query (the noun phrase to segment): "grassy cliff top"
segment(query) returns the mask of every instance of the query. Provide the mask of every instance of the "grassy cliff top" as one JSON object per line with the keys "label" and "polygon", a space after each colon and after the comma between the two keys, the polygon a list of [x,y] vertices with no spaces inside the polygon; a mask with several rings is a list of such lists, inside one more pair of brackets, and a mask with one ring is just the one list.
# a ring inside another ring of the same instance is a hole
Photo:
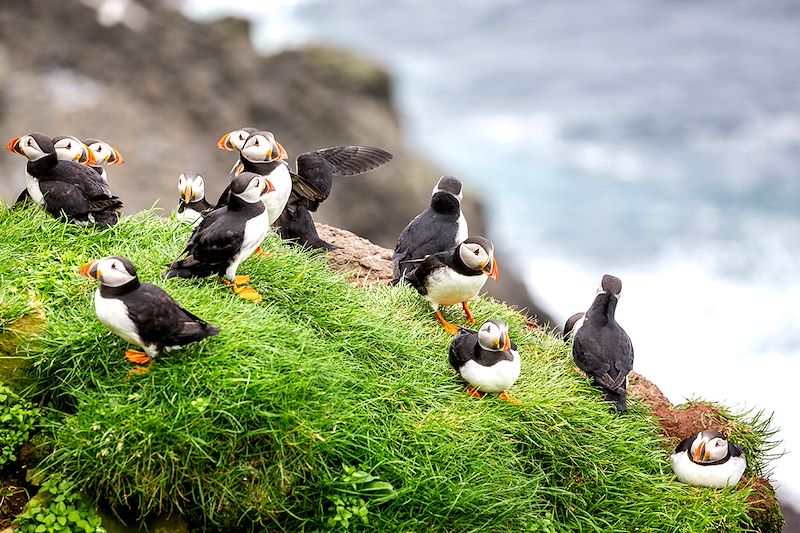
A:
{"label": "grassy cliff top", "polygon": [[[667,447],[649,410],[634,398],[626,415],[613,414],[585,378],[573,371],[570,347],[544,330],[527,329],[523,317],[495,300],[481,298],[471,306],[476,319],[505,319],[522,356],[522,375],[512,391],[523,403],[515,406],[490,396],[479,401],[464,394],[465,387],[447,364],[449,339],[418,295],[411,288],[355,287],[329,269],[323,257],[301,252],[269,237],[263,246],[269,257],[248,259],[238,273],[250,275],[265,301],[256,304],[239,299],[216,280],[161,280],[164,265],[178,255],[191,230],[147,213],[124,219],[116,227],[100,231],[63,224],[33,209],[0,209],[0,332],[36,309],[45,311],[46,325],[38,335],[29,335],[5,351],[27,362],[25,394],[51,408],[43,438],[50,449],[41,466],[45,471],[65,473],[92,495],[122,512],[142,516],[180,512],[198,528],[309,531],[341,526],[348,512],[365,515],[369,524],[352,516],[350,528],[380,531],[746,531],[750,484],[727,490],[692,488],[677,482],[669,468]],[[91,299],[97,284],[77,274],[83,262],[109,255],[127,255],[138,269],[140,280],[162,286],[187,309],[221,328],[220,335],[158,359],[149,375],[129,377],[123,353],[130,346],[104,328],[95,317]],[[732,439],[746,449],[750,474],[761,470],[768,443],[759,421],[736,424]],[[451,308],[444,316],[462,324],[461,309]]]}

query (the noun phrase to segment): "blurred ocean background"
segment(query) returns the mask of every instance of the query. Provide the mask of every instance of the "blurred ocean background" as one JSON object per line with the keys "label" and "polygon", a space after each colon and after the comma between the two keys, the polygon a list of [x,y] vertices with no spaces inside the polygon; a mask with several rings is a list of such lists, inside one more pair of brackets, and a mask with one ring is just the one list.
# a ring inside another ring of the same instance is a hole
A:
{"label": "blurred ocean background", "polygon": [[602,273],[618,274],[625,286],[617,318],[630,334],[636,351],[635,370],[654,381],[675,404],[696,397],[773,412],[788,454],[774,463],[780,496],[800,506],[800,435],[796,413],[800,403],[800,218],[800,3],[790,0],[756,3],[744,0],[551,2],[522,0],[439,2],[404,0],[377,3],[368,0],[239,2],[183,0],[183,11],[199,20],[235,14],[253,20],[255,44],[265,53],[321,41],[351,50],[383,63],[395,76],[395,98],[411,147],[466,183],[466,194],[483,196],[494,242],[524,275],[535,298],[559,320],[589,307]]}

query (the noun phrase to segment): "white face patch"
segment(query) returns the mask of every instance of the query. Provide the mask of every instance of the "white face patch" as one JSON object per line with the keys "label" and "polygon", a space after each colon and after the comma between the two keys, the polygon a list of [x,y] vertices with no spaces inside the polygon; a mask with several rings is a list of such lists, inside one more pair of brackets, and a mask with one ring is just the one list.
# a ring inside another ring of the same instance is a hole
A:
{"label": "white face patch", "polygon": [[478,341],[482,348],[489,350],[497,350],[500,343],[501,333],[500,328],[492,322],[488,322],[483,324],[478,333]]}
{"label": "white face patch", "polygon": [[485,249],[480,245],[476,243],[463,243],[459,248],[459,255],[463,262],[470,268],[474,270],[482,270],[490,263],[491,258]]}
{"label": "white face patch", "polygon": [[241,151],[242,156],[246,158],[247,160],[255,162],[263,162],[270,161],[273,155],[272,151],[274,142],[263,135],[254,135],[247,140]]}
{"label": "white face patch", "polygon": [[263,177],[259,176],[252,178],[247,187],[242,193],[235,195],[247,203],[255,203],[260,201],[262,191],[266,189],[266,184]]}
{"label": "white face patch", "polygon": [[229,141],[237,150],[241,150],[244,146],[245,142],[250,134],[243,130],[236,130],[229,135]]}
{"label": "white face patch", "polygon": [[29,135],[25,135],[20,140],[20,147],[27,158],[31,161],[36,161],[46,156],[47,155],[39,146],[35,139]]}
{"label": "white face patch", "polygon": [[102,284],[111,287],[119,287],[133,280],[136,277],[129,272],[121,261],[115,258],[107,258],[98,261],[96,265],[96,277]]}
{"label": "white face patch", "polygon": [[72,137],[64,137],[55,142],[54,145],[58,159],[64,161],[78,161],[84,153],[85,148],[82,142],[76,138]]}
{"label": "white face patch", "polygon": [[97,165],[101,165],[107,162],[112,153],[110,146],[108,144],[101,142],[97,142],[87,146],[93,153],[95,157]]}

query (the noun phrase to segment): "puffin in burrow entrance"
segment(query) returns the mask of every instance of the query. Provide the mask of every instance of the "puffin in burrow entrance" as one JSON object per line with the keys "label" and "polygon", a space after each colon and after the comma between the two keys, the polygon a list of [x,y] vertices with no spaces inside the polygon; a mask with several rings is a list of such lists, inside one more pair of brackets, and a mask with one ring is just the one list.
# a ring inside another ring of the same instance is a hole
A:
{"label": "puffin in burrow entrance", "polygon": [[[296,171],[291,171],[286,162],[288,156],[282,145],[276,141],[273,134],[267,131],[257,131],[251,133],[240,149],[240,163],[243,170],[267,176],[275,186],[277,194],[273,198],[273,206],[268,206],[268,210],[276,212],[271,215],[271,224],[275,224],[278,233],[283,239],[297,242],[300,246],[332,250],[334,246],[319,238],[311,215],[330,194],[334,177],[357,175],[379,167],[392,159],[392,154],[380,149],[366,146],[338,146],[300,154],[296,160]],[[218,145],[236,145],[224,137]],[[227,193],[223,192],[218,205],[224,205]],[[283,175],[288,170],[289,180]]]}
{"label": "puffin in burrow entrance", "polygon": [[133,368],[132,373],[148,372],[155,358],[165,351],[173,350],[218,334],[220,330],[184,309],[168,294],[157,286],[139,281],[135,267],[127,258],[118,255],[85,263],[80,270],[82,275],[98,280],[101,284],[95,293],[94,300],[95,311],[99,320],[114,333],[128,342],[139,346],[145,351],[129,350],[125,351],[125,358],[130,362],[146,366]]}
{"label": "puffin in burrow entrance", "polygon": [[498,267],[494,255],[494,246],[488,239],[478,236],[468,238],[453,249],[428,256],[412,271],[406,274],[404,279],[428,301],[445,330],[452,334],[457,333],[458,327],[446,321],[439,310],[439,306],[448,306],[461,303],[469,322],[473,321],[467,302],[476,296],[489,277],[497,281]]}
{"label": "puffin in burrow entrance", "polygon": [[230,200],[227,206],[211,211],[194,230],[180,256],[186,256],[170,264],[164,277],[201,278],[217,274],[239,296],[247,300],[258,301],[262,299],[256,289],[240,286],[249,282],[249,276],[236,276],[238,265],[254,253],[270,230],[265,197],[274,191],[272,184],[264,177],[245,171],[232,182]]}
{"label": "puffin in burrow entrance", "polygon": [[634,354],[632,343],[626,332],[615,320],[615,310],[621,294],[622,286],[620,278],[610,275],[604,275],[600,287],[591,307],[585,314],[583,324],[574,335],[573,344],[573,357],[578,368],[590,377],[594,386],[605,392],[605,400],[612,403],[617,411],[625,411],[627,407],[627,377],[632,369]]}
{"label": "puffin in burrow entrance", "polygon": [[483,324],[478,332],[465,328],[459,328],[450,345],[448,357],[450,364],[469,385],[467,394],[480,398],[486,393],[500,393],[499,398],[514,403],[521,403],[507,394],[507,390],[514,384],[520,375],[521,361],[515,344],[510,340],[506,323],[499,320],[489,320]]}
{"label": "puffin in burrow entrance", "polygon": [[402,231],[397,241],[393,255],[393,274],[392,285],[397,284],[407,272],[413,270],[424,257],[451,249],[468,237],[468,226],[461,210],[462,192],[463,186],[460,180],[452,176],[442,176],[434,187],[429,207],[413,219]]}
{"label": "puffin in burrow entrance", "polygon": [[73,161],[60,161],[52,139],[42,133],[33,133],[12,139],[7,145],[7,149],[28,158],[26,169],[27,190],[32,201],[42,207],[54,217],[64,217],[69,221],[82,225],[93,223],[104,226],[110,226],[116,224],[122,204],[118,197],[112,195],[108,186],[91,168]]}
{"label": "puffin in burrow entrance", "polygon": [[704,430],[681,441],[670,458],[670,464],[679,481],[692,485],[715,488],[723,488],[736,485],[739,481],[746,467],[746,460],[740,448],[728,441],[722,433],[712,430]]}

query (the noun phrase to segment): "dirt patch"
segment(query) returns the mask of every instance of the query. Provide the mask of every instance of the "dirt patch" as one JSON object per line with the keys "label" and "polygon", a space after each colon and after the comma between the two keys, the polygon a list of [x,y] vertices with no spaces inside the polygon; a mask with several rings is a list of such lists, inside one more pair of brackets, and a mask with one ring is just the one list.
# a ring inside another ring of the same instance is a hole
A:
{"label": "dirt patch", "polygon": [[4,475],[0,475],[0,530],[10,526],[17,515],[21,513],[22,509],[29,500],[28,494],[20,481],[8,477]]}
{"label": "dirt patch", "polygon": [[346,274],[351,282],[362,286],[371,285],[377,283],[388,283],[393,278],[392,265],[392,251],[374,244],[367,240],[347,231],[323,224],[316,224],[320,238],[339,247],[331,252],[328,260],[331,267],[335,270]]}

